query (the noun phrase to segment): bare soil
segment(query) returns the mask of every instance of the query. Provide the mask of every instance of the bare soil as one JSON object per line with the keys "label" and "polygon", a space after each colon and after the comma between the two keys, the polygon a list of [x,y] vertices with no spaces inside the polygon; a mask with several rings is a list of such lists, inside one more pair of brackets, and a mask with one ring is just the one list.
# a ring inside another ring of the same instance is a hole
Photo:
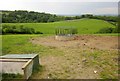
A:
{"label": "bare soil", "polygon": [[46,46],[51,46],[60,48],[61,47],[73,47],[71,48],[75,47],[79,47],[83,48],[84,47],[88,47],[92,49],[99,49],[104,50],[108,49],[106,50],[114,49],[118,49],[118,37],[116,36],[102,36],[88,35],[84,35],[80,36],[76,36],[75,40],[69,41],[61,41],[55,40],[55,37],[53,36],[49,37],[35,38],[31,39],[31,42],[35,44],[38,44]]}
{"label": "bare soil", "polygon": [[[63,54],[65,55],[57,56],[53,56],[52,54],[48,56],[46,56],[40,57],[40,61],[42,66],[44,66],[44,70],[43,72],[39,72],[36,74],[32,76],[32,78],[49,79],[96,79],[101,78],[100,74],[105,70],[103,65],[104,65],[103,61],[110,63],[114,63],[113,66],[107,65],[105,66],[108,67],[114,67],[117,63],[117,62],[113,60],[110,61],[108,60],[111,59],[117,58],[118,44],[118,37],[116,36],[104,36],[86,35],[78,35],[80,36],[76,36],[75,40],[67,41],[61,41],[55,40],[55,38],[54,36],[44,37],[38,37],[30,39],[30,43],[31,42],[34,44],[41,45],[49,47],[55,47],[55,48],[60,50],[65,53]],[[101,53],[101,55],[99,54],[97,58],[94,56],[93,56],[94,54],[97,51]],[[90,65],[94,63],[93,62],[99,63],[100,61],[100,64],[96,64],[92,65]],[[118,75],[116,74],[111,76],[115,77]],[[116,67],[112,70],[117,70],[117,67]],[[89,55],[92,54],[93,54],[93,55]],[[109,59],[105,59],[108,58],[109,58]],[[111,71],[110,74],[112,71],[111,69]],[[110,72],[106,73],[107,74]],[[96,74],[95,72],[96,70]],[[112,55],[109,55],[110,54]]]}

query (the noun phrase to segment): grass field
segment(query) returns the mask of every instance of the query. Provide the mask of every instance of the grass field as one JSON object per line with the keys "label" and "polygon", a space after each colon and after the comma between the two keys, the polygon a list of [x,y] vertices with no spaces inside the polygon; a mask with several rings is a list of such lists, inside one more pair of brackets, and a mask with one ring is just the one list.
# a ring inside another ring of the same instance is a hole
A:
{"label": "grass field", "polygon": [[[111,44],[116,45],[116,41],[115,39],[117,38],[118,34],[93,34],[96,32],[100,29],[106,27],[116,27],[111,24],[107,22],[102,20],[90,19],[82,19],[80,20],[64,21],[49,23],[2,23],[11,25],[15,24],[16,25],[24,25],[27,27],[31,27],[35,28],[35,30],[43,32],[44,34],[39,35],[41,34],[35,35],[36,34],[28,35],[30,34],[18,35],[4,35],[0,36],[1,39],[2,37],[2,54],[28,54],[35,53],[39,54],[40,58],[40,62],[42,67],[41,70],[35,73],[30,77],[33,79],[60,79],[96,79],[100,78],[105,79],[117,79],[118,77],[117,72],[118,74],[118,61],[117,63],[118,55],[118,49],[117,51],[116,46],[114,47],[110,47],[109,44]],[[55,28],[60,26],[70,26],[75,27],[78,29],[78,33],[80,37],[80,40],[71,41],[67,42],[59,42],[54,40],[48,37],[52,37],[54,34]],[[104,45],[106,45],[111,49],[104,49],[106,46]],[[94,45],[99,47],[92,47],[92,45],[94,46]],[[98,71],[95,74],[94,71]],[[114,43],[111,42],[113,41]],[[101,48],[103,49],[99,49],[100,48]]]}
{"label": "grass field", "polygon": [[29,27],[33,28],[38,31],[43,32],[45,34],[54,34],[56,26],[57,27],[61,27],[61,26],[65,27],[69,26],[67,27],[76,27],[78,30],[78,34],[91,34],[95,33],[101,29],[101,28],[110,27],[115,27],[115,26],[111,24],[106,21],[94,19],[79,19],[81,20],[76,20],[64,21],[49,23],[4,23],[2,24],[17,25],[24,25],[25,27]]}
{"label": "grass field", "polygon": [[30,39],[34,37],[40,37],[49,36],[47,35],[6,35],[2,36],[2,52],[3,56],[5,54],[27,54],[36,53],[41,55],[52,54],[52,52],[59,52],[59,50],[56,50],[56,51],[49,47],[47,47],[39,45],[37,46],[38,45],[33,45],[33,44],[29,42],[29,38]]}
{"label": "grass field", "polygon": [[[49,79],[48,78],[48,77],[52,79],[58,79],[63,78],[61,79],[68,78],[76,78],[76,79],[81,77],[82,78],[99,78],[108,79],[106,78],[112,79],[116,79],[117,77],[117,62],[116,60],[118,56],[118,52],[115,50],[102,50],[92,49],[81,47],[83,48],[76,47],[78,48],[70,47],[67,48],[63,47],[59,48],[61,47],[48,46],[40,44],[34,44],[30,42],[30,39],[36,38],[40,38],[49,37],[49,35],[3,35],[2,38],[2,46],[3,44],[2,50],[3,54],[24,54],[35,53],[39,54],[41,62],[42,68],[39,69],[43,69],[33,74],[31,78]],[[82,58],[83,60],[84,58],[87,60],[86,62],[82,62]],[[97,74],[96,74],[92,71],[96,70],[97,72]],[[71,42],[70,44],[72,44]]]}

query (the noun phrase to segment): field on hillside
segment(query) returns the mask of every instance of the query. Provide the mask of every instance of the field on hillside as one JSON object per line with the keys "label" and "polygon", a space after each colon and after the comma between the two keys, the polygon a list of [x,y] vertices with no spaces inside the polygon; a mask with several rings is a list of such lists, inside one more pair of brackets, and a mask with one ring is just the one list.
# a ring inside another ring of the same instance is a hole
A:
{"label": "field on hillside", "polygon": [[[33,74],[30,78],[33,79],[117,79],[118,77],[118,34],[94,34],[97,32],[102,28],[111,27],[115,28],[115,26],[111,24],[106,21],[94,19],[79,19],[81,20],[76,20],[64,21],[49,23],[2,23],[4,24],[20,26],[18,25],[24,25],[25,27],[29,27],[33,28],[38,31],[42,32],[44,34],[26,34],[22,35],[20,34],[2,35],[2,49],[2,53],[3,55],[8,54],[29,54],[34,53],[39,54],[41,67],[40,66],[39,70],[34,73]],[[78,29],[78,33],[76,36],[75,40],[67,41],[61,41],[55,40],[54,36],[55,28],[58,27],[62,27],[75,27]]]}
{"label": "field on hillside", "polygon": [[62,27],[60,26],[67,27],[76,27],[78,30],[78,34],[92,34],[97,32],[102,28],[111,27],[115,28],[115,26],[111,24],[106,21],[94,19],[81,19],[79,20],[72,20],[64,21],[49,23],[2,23],[4,24],[15,25],[19,26],[20,25],[24,25],[25,27],[29,27],[33,28],[38,31],[42,32],[44,34],[54,34],[55,32],[55,28],[58,27]]}
{"label": "field on hillside", "polygon": [[2,46],[3,44],[2,50],[3,54],[24,54],[35,53],[39,54],[41,67],[40,66],[40,70],[33,74],[30,78],[35,79],[100,79],[98,78],[107,79],[117,79],[118,75],[117,72],[118,74],[118,49],[117,44],[118,46],[117,36],[108,36],[88,35],[77,35],[78,39],[70,41],[58,41],[54,40],[54,36],[46,35],[3,35],[2,38]]}

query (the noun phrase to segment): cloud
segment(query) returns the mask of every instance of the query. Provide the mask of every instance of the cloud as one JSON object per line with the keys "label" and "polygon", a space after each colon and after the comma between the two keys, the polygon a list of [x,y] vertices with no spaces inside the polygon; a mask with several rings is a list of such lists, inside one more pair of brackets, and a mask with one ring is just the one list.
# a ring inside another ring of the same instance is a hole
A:
{"label": "cloud", "polygon": [[4,0],[1,2],[107,2],[105,1],[110,2],[112,1],[113,2],[118,2],[120,0]]}
{"label": "cloud", "polygon": [[[59,14],[60,16],[60,14],[64,15],[62,14],[74,15],[74,14],[76,15],[84,13],[102,14],[115,14],[119,13],[117,11],[117,4],[119,3],[115,2],[49,2],[52,1],[59,1],[57,0],[45,0],[43,1],[45,2],[39,2],[42,1],[44,0],[35,0],[34,1],[32,0],[11,0],[13,1],[9,0],[3,0],[1,5],[1,3],[0,2],[1,8],[0,6],[0,10],[27,10],[32,11],[43,12],[55,14]],[[67,0],[63,0],[65,1],[67,1]],[[64,1],[62,0],[60,0],[62,1]],[[72,1],[74,0],[70,0]]]}
{"label": "cloud", "polygon": [[99,13],[102,14],[100,13],[107,14],[117,14],[118,12],[118,8],[116,7],[107,7],[103,8],[99,8],[94,11],[95,13]]}

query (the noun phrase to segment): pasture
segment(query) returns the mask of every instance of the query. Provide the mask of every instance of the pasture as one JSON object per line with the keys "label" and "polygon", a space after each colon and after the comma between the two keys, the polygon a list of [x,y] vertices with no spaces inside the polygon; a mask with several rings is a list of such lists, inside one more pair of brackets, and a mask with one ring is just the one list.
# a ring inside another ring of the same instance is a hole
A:
{"label": "pasture", "polygon": [[[42,34],[37,34],[39,35],[34,34],[30,35],[28,34],[20,35],[22,34],[14,35],[2,35],[2,54],[26,54],[35,53],[39,54],[41,67],[40,66],[40,70],[37,71],[29,78],[34,79],[117,79],[118,77],[118,42],[117,38],[118,34],[93,34],[98,31],[102,28],[108,27],[112,27],[115,28],[115,26],[107,22],[102,20],[90,19],[81,19],[79,20],[64,21],[49,23],[4,23],[2,24],[17,25],[23,25],[27,27],[31,27],[39,31],[44,33]],[[60,26],[67,26],[76,27],[78,30],[77,40],[67,41],[58,41],[54,39],[54,36],[55,28]]]}
{"label": "pasture", "polygon": [[55,34],[55,28],[58,27],[63,27],[61,26],[66,27],[76,27],[78,30],[78,34],[93,34],[97,32],[102,28],[111,27],[115,28],[115,26],[111,24],[106,21],[94,19],[82,19],[78,20],[74,20],[62,21],[50,23],[4,23],[2,24],[14,25],[19,26],[20,25],[24,25],[25,27],[29,27],[33,28],[38,31],[42,32],[44,34]]}
{"label": "pasture", "polygon": [[[2,43],[3,45],[2,50],[3,54],[24,54],[35,53],[39,54],[41,66],[39,71],[35,72],[31,77],[31,79],[75,79],[101,79],[99,78],[106,79],[117,79],[118,68],[118,64],[117,60],[118,58],[117,41],[117,36],[108,36],[88,35],[80,35],[79,39],[77,40],[76,40],[65,42],[56,41],[53,36],[45,35],[4,35],[2,38]],[[109,46],[109,44],[113,45],[114,46]],[[97,71],[97,73],[94,72]],[[107,41],[107,45],[106,43]],[[105,43],[105,47],[104,45]]]}

